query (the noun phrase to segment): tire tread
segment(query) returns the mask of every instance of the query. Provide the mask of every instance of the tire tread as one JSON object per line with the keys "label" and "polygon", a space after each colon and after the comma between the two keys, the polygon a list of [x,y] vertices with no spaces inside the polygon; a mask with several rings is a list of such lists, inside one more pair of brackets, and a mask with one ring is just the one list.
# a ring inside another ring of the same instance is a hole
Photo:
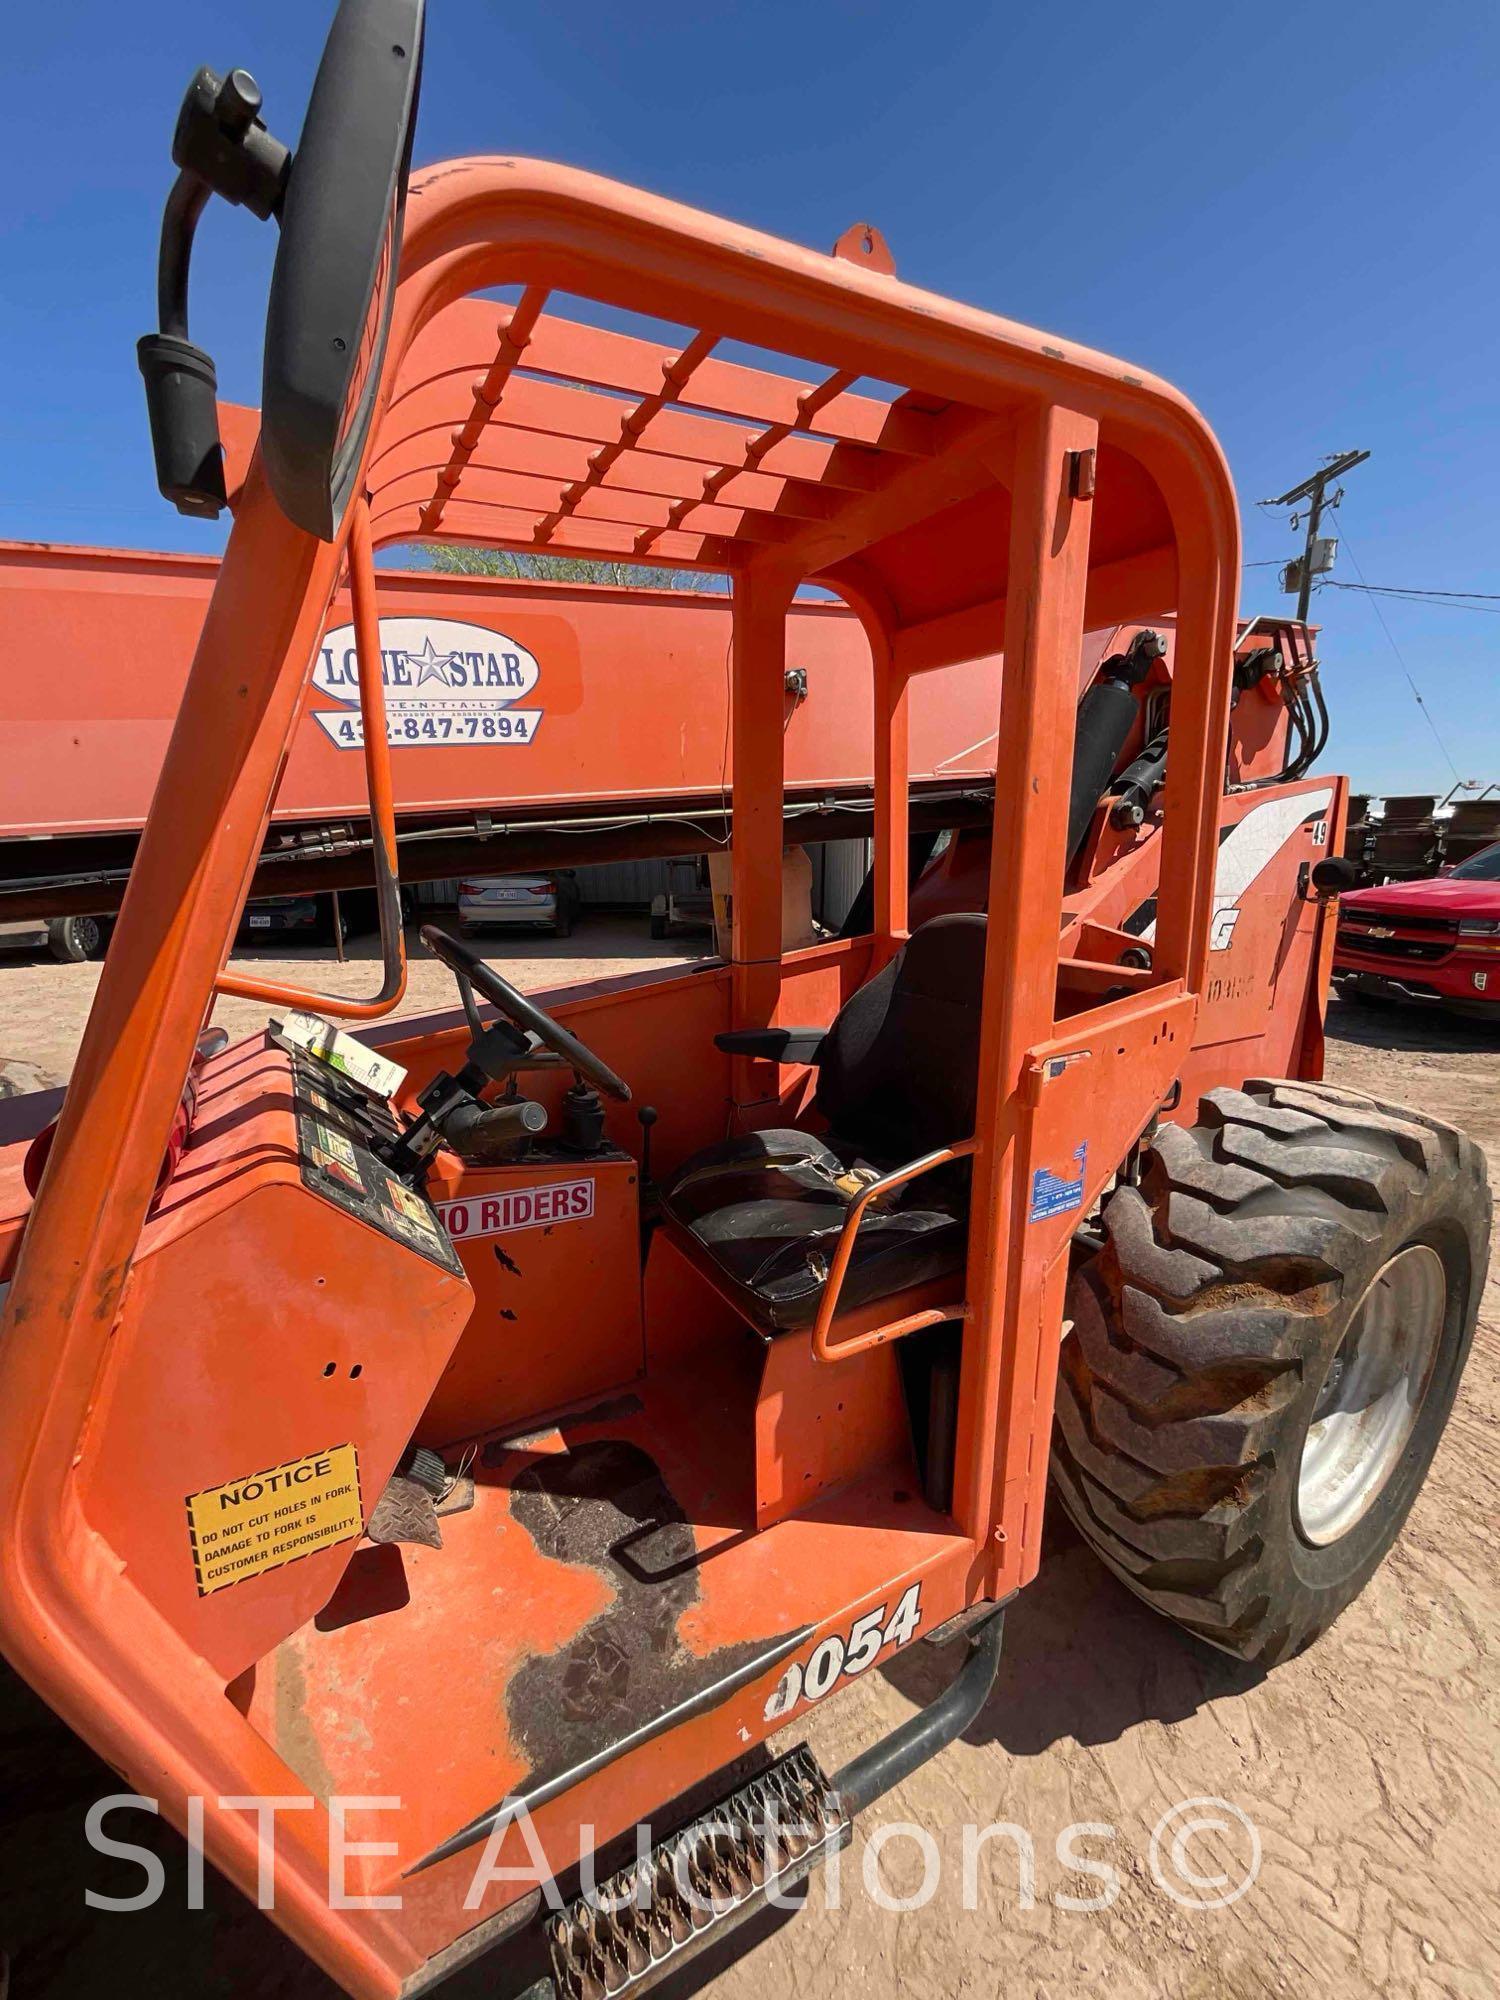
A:
{"label": "tire tread", "polygon": [[1305,1371],[1329,1320],[1390,1252],[1390,1232],[1432,1199],[1434,1183],[1465,1182],[1455,1193],[1482,1254],[1489,1234],[1483,1156],[1466,1136],[1435,1118],[1326,1085],[1251,1078],[1241,1090],[1219,1088],[1204,1096],[1196,1128],[1163,1127],[1147,1157],[1139,1186],[1120,1185],[1102,1210],[1104,1241],[1073,1278],[1056,1405],[1052,1472],[1062,1505],[1106,1564],[1153,1607],[1220,1647],[1267,1666],[1301,1648],[1337,1614],[1310,1592],[1289,1592],[1275,1560],[1276,1481],[1307,1386]]}

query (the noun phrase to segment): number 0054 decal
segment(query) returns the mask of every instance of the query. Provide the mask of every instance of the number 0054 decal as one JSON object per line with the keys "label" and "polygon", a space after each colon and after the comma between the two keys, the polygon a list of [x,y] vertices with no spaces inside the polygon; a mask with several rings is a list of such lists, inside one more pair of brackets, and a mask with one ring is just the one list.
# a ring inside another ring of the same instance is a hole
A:
{"label": "number 0054 decal", "polygon": [[852,1677],[866,1670],[886,1648],[904,1646],[914,1636],[921,1621],[920,1584],[913,1584],[903,1595],[892,1614],[884,1603],[857,1618],[847,1635],[833,1634],[818,1643],[805,1663],[792,1663],[766,1702],[764,1716],[768,1721],[785,1715],[802,1700],[818,1701],[830,1692],[841,1678]]}

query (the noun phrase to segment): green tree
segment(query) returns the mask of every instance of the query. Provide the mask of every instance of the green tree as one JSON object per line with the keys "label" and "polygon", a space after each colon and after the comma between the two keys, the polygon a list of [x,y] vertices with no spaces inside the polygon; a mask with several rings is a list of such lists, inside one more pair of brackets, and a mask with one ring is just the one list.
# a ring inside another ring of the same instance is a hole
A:
{"label": "green tree", "polygon": [[441,543],[423,546],[422,554],[429,566],[443,572],[457,575],[598,584],[627,588],[649,588],[715,592],[724,589],[721,577],[691,570],[540,552],[516,551]]}

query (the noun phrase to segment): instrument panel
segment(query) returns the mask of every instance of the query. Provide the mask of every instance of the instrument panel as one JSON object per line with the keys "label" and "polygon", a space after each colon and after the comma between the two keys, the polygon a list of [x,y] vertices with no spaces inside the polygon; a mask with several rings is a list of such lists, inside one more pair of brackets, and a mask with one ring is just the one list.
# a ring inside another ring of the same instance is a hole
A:
{"label": "instrument panel", "polygon": [[299,1048],[282,1045],[290,1058],[300,1173],[304,1185],[331,1203],[456,1275],[463,1270],[446,1229],[425,1194],[401,1179],[386,1166],[376,1147],[399,1136],[400,1127],[389,1109],[322,1062]]}

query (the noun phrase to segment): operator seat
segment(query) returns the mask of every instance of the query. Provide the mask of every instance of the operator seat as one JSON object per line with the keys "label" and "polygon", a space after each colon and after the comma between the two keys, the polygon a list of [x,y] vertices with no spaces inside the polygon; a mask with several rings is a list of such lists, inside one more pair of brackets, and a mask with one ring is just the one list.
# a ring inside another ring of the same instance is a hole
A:
{"label": "operator seat", "polygon": [[[819,1134],[792,1128],[754,1131],[709,1146],[684,1162],[660,1191],[664,1217],[750,1320],[764,1333],[786,1332],[812,1323],[849,1207],[869,1181],[930,1151],[970,1138],[974,1129],[986,924],[983,914],[948,914],[920,926],[892,960],[848,1000],[828,1030],[751,1030],[716,1036],[717,1046],[733,1052],[815,1063],[819,1075],[813,1106],[830,1128]],[[962,1269],[966,1248],[969,1174],[965,1160],[939,1167],[866,1208],[840,1296],[840,1309],[858,1306]]]}

